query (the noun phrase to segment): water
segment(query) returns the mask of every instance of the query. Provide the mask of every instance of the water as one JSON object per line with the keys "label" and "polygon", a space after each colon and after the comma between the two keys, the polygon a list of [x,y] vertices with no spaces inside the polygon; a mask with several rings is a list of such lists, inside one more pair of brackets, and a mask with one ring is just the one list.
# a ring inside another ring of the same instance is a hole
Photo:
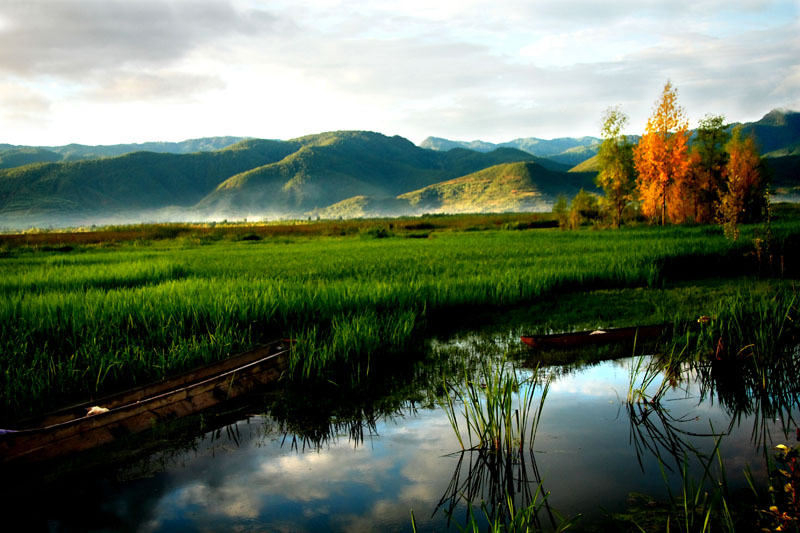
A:
{"label": "water", "polygon": [[[509,462],[492,454],[462,452],[446,414],[432,401],[444,368],[459,368],[461,362],[502,354],[503,344],[456,339],[441,349],[437,369],[422,368],[385,398],[350,399],[354,404],[342,410],[332,402],[298,416],[291,406],[273,403],[271,413],[254,406],[236,421],[129,461],[80,475],[22,484],[18,491],[5,486],[3,503],[6,521],[19,518],[47,530],[219,531],[410,531],[412,509],[419,531],[443,531],[451,521],[465,523],[464,493],[476,503],[511,490],[520,501],[549,491],[548,505],[565,516],[584,515],[579,523],[585,527],[627,507],[631,493],[641,493],[665,500],[667,484],[679,488],[682,457],[692,447],[711,452],[718,437],[730,488],[745,487],[744,468],[749,465],[758,481],[766,480],[764,450],[778,443],[793,444],[796,410],[770,412],[765,420],[763,407],[750,402],[751,412],[733,411],[704,390],[703,378],[669,389],[659,409],[625,401],[637,359],[627,358],[567,369],[542,369],[556,375],[547,397],[533,448]],[[651,395],[662,380],[659,376],[646,391]],[[655,449],[667,470],[665,482]],[[542,527],[550,523],[546,512],[542,512]],[[691,471],[699,476],[695,460]],[[519,366],[522,375],[531,370]]]}

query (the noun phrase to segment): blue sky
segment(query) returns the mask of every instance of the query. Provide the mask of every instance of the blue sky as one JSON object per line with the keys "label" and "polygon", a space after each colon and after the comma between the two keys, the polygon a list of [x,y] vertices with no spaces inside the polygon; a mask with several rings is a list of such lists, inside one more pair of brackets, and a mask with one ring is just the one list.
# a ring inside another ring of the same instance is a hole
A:
{"label": "blue sky", "polygon": [[587,0],[543,1],[520,0],[286,1],[0,0],[0,143],[50,145],[74,142],[89,144],[180,140],[220,134],[284,139],[337,129],[363,129],[404,136],[417,143],[429,135],[465,140],[505,141],[521,137],[598,136],[603,110],[617,104],[630,116],[630,133],[641,132],[665,81],[672,80],[693,127],[706,113],[723,114],[731,121],[752,121],[776,107],[800,110],[800,5],[799,1],[625,0],[607,3]]}

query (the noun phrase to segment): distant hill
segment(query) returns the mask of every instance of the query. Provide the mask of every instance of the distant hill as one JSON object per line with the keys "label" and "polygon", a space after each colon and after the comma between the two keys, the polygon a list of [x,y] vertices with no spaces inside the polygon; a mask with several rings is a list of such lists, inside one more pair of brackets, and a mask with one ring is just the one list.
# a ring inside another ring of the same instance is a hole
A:
{"label": "distant hill", "polygon": [[568,172],[573,173],[585,173],[583,172],[595,173],[595,174],[599,172],[599,159],[597,155],[596,155],[580,163],[568,170]]}
{"label": "distant hill", "polygon": [[430,185],[421,189],[405,193],[395,197],[357,196],[343,200],[325,208],[312,211],[307,215],[325,218],[384,217],[435,213],[549,211],[560,193],[572,198],[581,188],[591,192],[599,192],[593,183],[591,175],[579,175],[550,170],[532,161],[524,161],[497,165],[464,176]]}
{"label": "distant hill", "polygon": [[326,219],[384,217],[395,217],[421,214],[418,210],[411,206],[408,200],[392,197],[373,197],[361,195],[346,199],[323,208],[312,210],[306,214],[311,217],[318,217]]}
{"label": "distant hill", "polygon": [[406,200],[418,211],[455,213],[464,212],[544,211],[549,210],[560,193],[572,198],[581,188],[596,191],[590,177],[552,171],[532,162],[518,162],[494,166],[462,177],[431,185],[422,189],[404,194],[398,198]]}
{"label": "distant hill", "polygon": [[594,137],[568,138],[560,138],[549,140],[534,138],[521,138],[499,144],[495,144],[477,140],[469,142],[461,141],[456,141],[435,137],[428,137],[421,143],[419,147],[439,151],[445,151],[457,148],[461,148],[484,152],[488,152],[502,147],[519,149],[535,156],[548,159],[571,167],[596,154],[602,140]]}
{"label": "distant hill", "polygon": [[478,140],[468,142],[464,141],[454,141],[438,137],[427,137],[419,146],[422,148],[438,151],[448,151],[455,148],[461,148],[483,152],[489,152],[499,147],[495,144]]}
{"label": "distant hill", "polygon": [[772,157],[763,159],[765,165],[768,169],[771,182],[772,192],[777,200],[796,201],[800,201],[800,154],[780,157]]}
{"label": "distant hill", "polygon": [[440,152],[422,149],[402,137],[390,137],[370,132],[334,132],[295,139],[300,148],[285,159],[237,174],[223,182],[197,206],[212,213],[242,212],[261,212],[282,215],[319,209],[354,196],[391,197],[435,183],[504,162],[529,160],[532,156],[519,150],[501,149],[486,153],[462,149]]}
{"label": "distant hill", "polygon": [[795,155],[800,155],[800,141],[795,143],[791,144],[764,154],[764,157],[770,158],[774,158]]}
{"label": "distant hill", "polygon": [[296,217],[355,196],[394,197],[400,194],[501,163],[530,160],[534,157],[522,151],[505,148],[486,153],[462,149],[440,152],[421,149],[406,139],[369,132],[331,132],[287,141],[245,140],[222,150],[187,154],[162,154],[150,152],[136,152],[120,156],[72,162],[42,163],[0,170],[0,227],[24,227],[31,225],[90,223],[102,215],[102,221],[152,220],[259,217]]}
{"label": "distant hill", "polygon": [[8,147],[10,148],[0,149],[0,169],[11,168],[37,163],[55,162],[63,160],[62,155],[52,151],[41,148],[29,147]]}
{"label": "distant hill", "polygon": [[39,220],[50,217],[89,217],[98,213],[122,213],[140,210],[151,210],[171,206],[191,207],[228,177],[245,170],[282,159],[296,149],[292,144],[278,141],[249,140],[220,151],[188,154],[160,154],[149,152],[136,152],[116,157],[64,163],[42,163],[0,171],[0,217],[8,224],[16,218]]}
{"label": "distant hill", "polygon": [[[457,146],[446,151],[422,148],[401,137],[362,131],[341,131],[316,134],[285,141],[246,139],[221,149],[203,150],[236,138],[213,138],[177,143],[146,143],[135,147],[160,145],[162,149],[185,150],[190,153],[159,153],[151,151],[135,151],[121,155],[62,161],[66,157],[82,158],[88,154],[73,144],[59,152],[43,147],[18,147],[0,144],[0,229],[93,224],[217,219],[373,216],[438,212],[548,210],[559,193],[571,198],[581,187],[594,192],[593,179],[597,170],[595,155],[572,167],[509,145],[480,146],[480,151]],[[772,148],[764,159],[777,199],[796,199],[800,193],[800,137],[797,112],[777,110],[744,127],[755,135],[760,145]],[[557,157],[577,154],[579,159],[596,149],[596,138],[548,140],[518,139],[515,144],[528,150],[562,150]]]}
{"label": "distant hill", "polygon": [[742,125],[744,134],[753,134],[758,142],[760,153],[765,154],[800,144],[800,112],[788,110],[777,109],[771,111],[759,120],[755,122]]}
{"label": "distant hill", "polygon": [[[787,156],[800,155],[800,113],[794,111],[780,110],[772,110],[757,122],[731,125],[731,129],[736,125],[742,125],[744,135],[754,135],[762,157],[775,160]],[[776,172],[780,175],[780,179],[791,179],[794,159],[775,162],[773,166]],[[569,172],[599,172],[598,161],[595,156],[573,167]],[[632,136],[633,142],[638,142],[639,136]],[[794,171],[800,171],[799,167]]]}
{"label": "distant hill", "polygon": [[34,163],[83,160],[117,156],[139,151],[159,153],[184,154],[205,151],[214,151],[228,147],[245,139],[241,137],[229,137],[213,137],[193,139],[180,142],[148,142],[137,144],[126,144],[91,146],[76,144],[61,146],[43,146],[37,147],[0,144],[0,169],[21,166]]}

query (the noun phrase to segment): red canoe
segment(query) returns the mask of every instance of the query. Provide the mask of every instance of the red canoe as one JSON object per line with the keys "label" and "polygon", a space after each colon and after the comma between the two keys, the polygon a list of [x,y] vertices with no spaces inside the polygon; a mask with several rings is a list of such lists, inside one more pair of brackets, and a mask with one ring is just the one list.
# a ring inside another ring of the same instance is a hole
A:
{"label": "red canoe", "polygon": [[639,340],[656,338],[660,336],[667,330],[667,326],[659,325],[655,326],[642,326],[578,332],[541,335],[529,335],[521,337],[522,342],[532,347],[539,348],[564,348],[605,344],[634,339],[635,338]]}

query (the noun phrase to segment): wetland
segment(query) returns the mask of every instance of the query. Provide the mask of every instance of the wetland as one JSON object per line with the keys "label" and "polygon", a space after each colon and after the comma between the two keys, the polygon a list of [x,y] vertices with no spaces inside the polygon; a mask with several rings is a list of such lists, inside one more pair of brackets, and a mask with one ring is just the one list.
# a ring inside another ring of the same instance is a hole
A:
{"label": "wetland", "polygon": [[[800,224],[790,208],[774,217],[768,249],[754,244],[762,228],[744,227],[739,241],[726,240],[719,228],[693,226],[627,228],[619,231],[559,231],[533,216],[440,217],[299,225],[299,229],[164,227],[112,230],[97,238],[68,233],[2,240],[1,413],[2,422],[160,378],[279,337],[295,339],[291,370],[275,389],[186,420],[174,428],[157,428],[116,447],[25,473],[2,494],[7,515],[34,517],[34,524],[50,530],[440,530],[528,525],[537,529],[662,530],[669,519],[673,530],[700,531],[706,519],[729,531],[753,526],[778,527],[789,493],[768,493],[779,462],[793,459],[774,447],[797,444],[797,261]],[[520,334],[671,323],[673,335],[653,345],[624,344],[570,352],[540,352],[521,347]],[[490,402],[492,378],[499,375],[515,376],[508,390],[509,419],[527,416],[524,439],[502,420],[495,425],[510,447],[487,448],[470,432],[470,401],[480,409]]]}

